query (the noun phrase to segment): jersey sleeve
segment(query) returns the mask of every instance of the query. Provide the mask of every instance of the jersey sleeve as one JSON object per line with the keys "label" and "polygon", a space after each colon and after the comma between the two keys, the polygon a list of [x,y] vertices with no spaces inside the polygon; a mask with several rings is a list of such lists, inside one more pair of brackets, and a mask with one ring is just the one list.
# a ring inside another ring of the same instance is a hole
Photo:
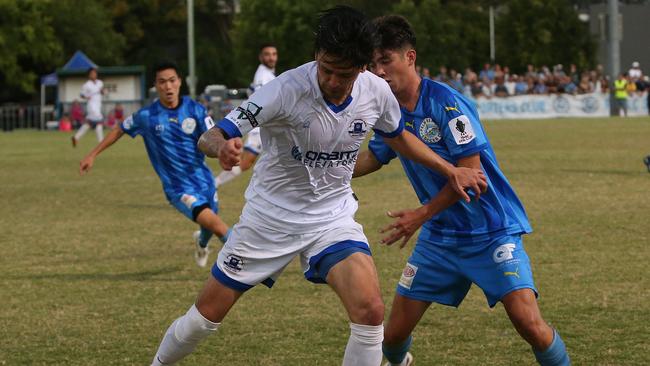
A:
{"label": "jersey sleeve", "polygon": [[210,115],[209,116],[205,107],[197,103],[196,112],[195,111],[198,122],[197,125],[198,132],[200,136],[202,134],[216,125],[214,122]]}
{"label": "jersey sleeve", "polygon": [[369,142],[368,147],[371,152],[380,163],[384,165],[388,164],[389,162],[397,156],[393,149],[386,144],[382,136],[378,134],[374,134]]}
{"label": "jersey sleeve", "polygon": [[282,87],[283,83],[278,79],[274,79],[258,90],[247,100],[243,102],[240,106],[233,110],[223,119],[217,123],[217,126],[227,133],[229,137],[241,137],[249,132],[255,127],[262,126],[282,115],[283,101],[284,97]]}
{"label": "jersey sleeve", "polygon": [[469,103],[457,97],[452,92],[445,92],[438,98],[431,100],[432,111],[437,121],[440,121],[440,127],[443,139],[451,155],[454,159],[458,159],[478,153],[488,147],[487,140],[475,110]]}
{"label": "jersey sleeve", "polygon": [[87,82],[86,84],[85,82],[82,86],[80,93],[80,96],[86,98],[88,98],[90,95],[90,93]]}
{"label": "jersey sleeve", "polygon": [[131,115],[124,119],[120,125],[121,130],[130,136],[130,137],[135,138],[137,135],[141,135],[143,131],[142,120],[138,113],[136,113]]}
{"label": "jersey sleeve", "polygon": [[381,101],[382,112],[373,129],[377,135],[384,137],[391,138],[400,134],[404,127],[403,123],[401,121],[401,113],[399,105],[397,101],[390,90],[389,86],[385,83],[382,84],[380,90],[382,96]]}

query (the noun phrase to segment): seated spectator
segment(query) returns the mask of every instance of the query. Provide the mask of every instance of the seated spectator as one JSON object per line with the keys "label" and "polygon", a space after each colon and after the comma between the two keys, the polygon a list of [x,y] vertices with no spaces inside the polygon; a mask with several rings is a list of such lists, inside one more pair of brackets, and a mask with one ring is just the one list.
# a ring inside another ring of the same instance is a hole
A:
{"label": "seated spectator", "polygon": [[71,106],[70,113],[71,121],[75,129],[79,127],[83,124],[84,118],[84,111],[81,105],[78,101],[79,100],[74,100]]}
{"label": "seated spectator", "polygon": [[424,78],[431,79],[430,70],[428,68],[424,67],[422,70],[422,77]]}
{"label": "seated spectator", "polygon": [[123,121],[125,117],[124,114],[124,110],[121,104],[117,103],[115,107],[113,113],[114,111],[114,115],[116,122],[116,123],[121,124]]}
{"label": "seated spectator", "polygon": [[495,74],[494,71],[489,63],[485,63],[484,66],[483,70],[479,73],[479,78],[484,84],[487,80],[487,82],[491,82],[494,78]]}
{"label": "seated spectator", "polygon": [[72,123],[68,115],[69,114],[64,114],[59,121],[58,127],[59,131],[66,132],[72,131]]}
{"label": "seated spectator", "polygon": [[477,81],[478,77],[476,73],[470,68],[469,67],[465,69],[465,71],[463,79],[463,81],[465,85],[470,85],[470,86],[475,82]]}
{"label": "seated spectator", "polygon": [[505,84],[506,90],[507,88],[508,95],[515,95],[515,91],[517,79],[517,75],[515,74],[512,75],[504,74],[505,75],[504,77],[506,81]]}
{"label": "seated spectator", "polygon": [[543,80],[538,80],[540,79],[536,80],[534,85],[532,89],[532,93],[535,94],[548,94],[548,89],[546,86],[546,85]]}
{"label": "seated spectator", "polygon": [[509,95],[506,87],[503,80],[503,76],[499,76],[501,77],[495,77],[494,90],[494,96],[499,97],[506,97]]}
{"label": "seated spectator", "polygon": [[447,68],[444,66],[440,66],[438,75],[436,76],[435,80],[440,82],[447,83],[450,79],[450,78],[447,72]]}
{"label": "seated spectator", "polygon": [[515,90],[514,94],[517,95],[524,95],[528,93],[529,92],[529,88],[528,84],[524,78],[523,76],[519,76],[515,85]]}
{"label": "seated spectator", "polygon": [[449,85],[456,90],[462,93],[463,91],[462,75],[452,68],[450,71],[450,76]]}
{"label": "seated spectator", "polygon": [[577,92],[580,94],[584,94],[594,92],[593,85],[590,81],[589,74],[587,73],[583,73],[581,77],[580,81],[577,87]]}

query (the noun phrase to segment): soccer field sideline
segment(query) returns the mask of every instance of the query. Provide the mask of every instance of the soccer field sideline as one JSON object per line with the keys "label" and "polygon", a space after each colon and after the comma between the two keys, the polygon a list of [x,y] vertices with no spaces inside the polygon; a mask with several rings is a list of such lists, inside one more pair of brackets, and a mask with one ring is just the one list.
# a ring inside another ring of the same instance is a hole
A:
{"label": "soccer field sideline", "polygon": [[[100,157],[89,177],[78,177],[78,161],[96,143],[93,136],[87,136],[76,150],[70,147],[68,134],[30,131],[0,134],[2,213],[0,240],[3,252],[0,262],[0,365],[103,365],[148,364],[168,323],[186,310],[209,271],[197,268],[192,258],[192,225],[166,203],[157,177],[148,163],[141,140],[124,139]],[[484,124],[503,169],[525,205],[535,231],[523,240],[531,257],[544,317],[561,330],[575,365],[642,365],[650,363],[650,314],[647,261],[650,257],[647,222],[650,212],[650,176],[640,160],[650,152],[650,118],[588,120],[564,119],[541,121],[489,121]],[[229,364],[234,360],[243,365],[339,365],[348,333],[347,322],[332,291],[304,281],[298,265],[291,264],[272,291],[259,287],[246,294],[219,331],[182,364],[186,365]],[[535,364],[526,344],[516,336],[500,305],[489,311],[481,292],[474,287],[459,310],[436,306],[429,311],[416,331],[413,349],[418,365]],[[404,250],[379,246],[379,228],[389,223],[385,210],[415,207],[416,199],[398,164],[393,163],[387,169],[352,182],[361,201],[357,219],[363,224],[372,246],[387,307],[413,242]],[[237,221],[243,202],[242,194],[248,179],[237,179],[219,191],[222,214],[229,224]]]}

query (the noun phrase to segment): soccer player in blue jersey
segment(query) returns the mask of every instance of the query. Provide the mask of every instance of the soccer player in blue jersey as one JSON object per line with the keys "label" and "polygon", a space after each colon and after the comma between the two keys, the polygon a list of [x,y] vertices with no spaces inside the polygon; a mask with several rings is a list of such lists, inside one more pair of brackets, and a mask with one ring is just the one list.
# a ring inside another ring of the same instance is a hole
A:
{"label": "soccer player in blue jersey", "polygon": [[152,166],[160,178],[165,195],[170,204],[187,217],[200,225],[200,230],[194,233],[194,239],[196,244],[195,259],[199,266],[204,267],[207,263],[209,251],[208,243],[213,234],[217,235],[221,241],[225,242],[229,234],[229,228],[218,215],[218,201],[212,173],[204,160],[205,156],[197,147],[198,138],[215,124],[203,106],[187,97],[180,97],[181,78],[176,65],[166,61],[155,68],[155,86],[159,96],[158,100],[127,118],[91,151],[80,163],[80,174],[85,174],[93,167],[95,157],[120,139],[125,133],[134,138],[139,134],[143,138]]}
{"label": "soccer player in blue jersey", "polygon": [[569,365],[570,361],[564,344],[558,333],[543,320],[536,301],[537,291],[534,284],[529,260],[520,238],[531,230],[524,208],[500,168],[474,106],[459,93],[447,85],[420,77],[416,71],[416,38],[408,22],[401,16],[387,16],[375,20],[377,47],[370,70],[388,82],[400,105],[402,120],[407,131],[416,136],[432,150],[451,163],[463,167],[482,169],[488,178],[489,190],[477,199],[467,202],[460,200],[458,194],[452,191],[444,177],[394,151],[380,135],[375,135],[367,150],[360,154],[354,174],[360,176],[377,170],[398,156],[422,204],[420,208],[389,213],[396,220],[382,231],[388,234],[382,241],[389,245],[401,239],[402,248],[417,229],[423,227],[413,252],[406,265],[398,285],[385,335],[383,351],[389,365],[408,365],[414,360],[410,352],[411,334],[421,317],[432,302],[458,307],[473,282],[483,290],[490,307],[501,301],[516,330],[532,347],[538,362],[542,365]]}

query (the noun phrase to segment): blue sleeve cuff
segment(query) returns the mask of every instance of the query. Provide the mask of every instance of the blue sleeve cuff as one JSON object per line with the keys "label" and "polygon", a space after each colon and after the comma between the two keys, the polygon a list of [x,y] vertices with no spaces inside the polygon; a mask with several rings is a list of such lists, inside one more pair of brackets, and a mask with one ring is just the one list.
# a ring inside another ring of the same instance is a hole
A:
{"label": "blue sleeve cuff", "polygon": [[393,159],[391,158],[386,156],[386,154],[383,155],[377,152],[375,147],[374,147],[370,145],[368,147],[369,151],[373,154],[377,161],[379,161],[382,165],[386,165]]}
{"label": "blue sleeve cuff", "polygon": [[242,137],[241,133],[235,124],[231,121],[225,118],[223,119],[217,123],[216,127],[220,128],[222,130],[227,134],[229,138]]}
{"label": "blue sleeve cuff", "polygon": [[382,131],[378,129],[373,129],[375,133],[376,133],[381,136],[387,138],[393,138],[399,135],[403,131],[404,127],[400,120],[400,122],[398,128],[394,131],[389,133]]}
{"label": "blue sleeve cuff", "polygon": [[475,154],[480,152],[484,150],[488,147],[488,143],[482,143],[484,144],[477,145],[471,148],[464,150],[457,154],[452,154],[452,157],[457,160],[458,159],[464,158]]}

